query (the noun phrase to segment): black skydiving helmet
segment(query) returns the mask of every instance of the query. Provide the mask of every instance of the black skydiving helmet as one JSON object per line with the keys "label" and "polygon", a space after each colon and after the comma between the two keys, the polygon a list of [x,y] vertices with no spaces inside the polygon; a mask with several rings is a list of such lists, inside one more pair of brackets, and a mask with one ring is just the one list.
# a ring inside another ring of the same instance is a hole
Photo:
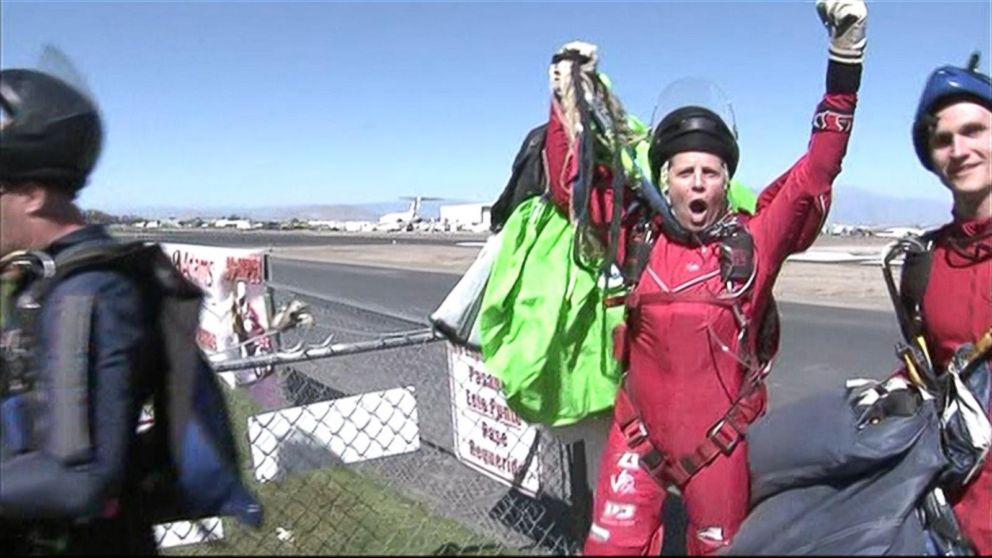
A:
{"label": "black skydiving helmet", "polygon": [[[731,103],[720,89],[710,81],[696,78],[684,78],[668,86],[659,97],[652,118],[652,138],[648,153],[652,181],[660,188],[667,199],[667,185],[660,183],[662,166],[676,154],[687,151],[699,151],[713,154],[721,158],[728,167],[728,181],[735,173],[739,160],[736,126]],[[691,234],[673,219],[665,227],[671,233],[683,239]],[[700,238],[705,237],[710,230],[695,234]]]}
{"label": "black skydiving helmet", "polygon": [[75,193],[84,185],[98,158],[102,143],[102,126],[98,108],[89,97],[71,69],[71,64],[56,50],[49,48],[45,52],[41,66],[46,70],[24,69],[5,69],[0,72],[0,105],[2,109],[2,126],[0,130],[0,181],[11,183],[34,180]]}

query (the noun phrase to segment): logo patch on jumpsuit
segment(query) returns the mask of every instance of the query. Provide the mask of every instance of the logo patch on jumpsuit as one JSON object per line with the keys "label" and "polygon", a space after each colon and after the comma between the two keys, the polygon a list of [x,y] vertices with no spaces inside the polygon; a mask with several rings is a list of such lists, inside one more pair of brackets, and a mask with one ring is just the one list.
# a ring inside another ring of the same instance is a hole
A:
{"label": "logo patch on jumpsuit", "polygon": [[635,477],[626,470],[622,470],[617,474],[611,475],[610,483],[612,491],[616,494],[624,495],[625,494],[631,494],[635,492]]}

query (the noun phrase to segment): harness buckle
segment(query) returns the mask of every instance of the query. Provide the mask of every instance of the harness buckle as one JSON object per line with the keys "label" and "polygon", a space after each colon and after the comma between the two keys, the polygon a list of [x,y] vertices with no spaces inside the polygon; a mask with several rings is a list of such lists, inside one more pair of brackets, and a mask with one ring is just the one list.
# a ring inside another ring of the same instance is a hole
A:
{"label": "harness buckle", "polygon": [[632,449],[646,441],[648,438],[648,434],[643,421],[638,418],[635,418],[621,427],[621,431],[625,438],[628,444]]}
{"label": "harness buckle", "polygon": [[[734,422],[724,417],[713,426],[706,435],[725,455],[729,456],[742,437],[741,433],[733,423]],[[728,432],[727,426],[730,427]]]}

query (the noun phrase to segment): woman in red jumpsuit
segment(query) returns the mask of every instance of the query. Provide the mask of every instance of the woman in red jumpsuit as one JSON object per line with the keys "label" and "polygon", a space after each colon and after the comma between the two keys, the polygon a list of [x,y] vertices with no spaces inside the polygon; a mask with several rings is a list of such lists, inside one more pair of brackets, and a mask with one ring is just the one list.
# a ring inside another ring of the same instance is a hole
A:
{"label": "woman in red jumpsuit", "polygon": [[[653,178],[666,192],[677,224],[654,219],[648,235],[654,235],[646,267],[627,301],[626,333],[617,345],[624,346],[629,369],[616,401],[614,420],[601,461],[590,532],[583,551],[588,555],[656,555],[661,547],[661,513],[667,488],[683,492],[689,520],[687,547],[692,555],[708,554],[728,545],[747,513],[749,480],[742,431],[764,410],[765,390],[746,388],[758,368],[759,324],[770,308],[773,284],[786,257],[810,246],[828,213],[832,183],[839,173],[851,130],[861,72],[867,10],[862,0],[824,0],[817,7],[832,36],[825,94],[815,110],[808,152],[760,194],[754,217],[728,212],[726,189],[739,161],[735,133],[717,114],[703,107],[682,107],[670,113],[655,127],[649,154]],[[556,205],[567,210],[578,171],[577,143],[568,120],[570,97],[555,90],[545,148],[550,194]],[[609,168],[598,167],[589,202],[589,221],[602,233],[609,225],[614,202],[609,189],[595,187],[610,184]],[[750,237],[754,249],[737,252],[754,258],[748,276],[728,277],[721,268],[721,253],[730,237]],[[633,219],[625,213],[617,261],[623,261]],[[579,46],[570,53],[588,61],[593,58]]]}
{"label": "woman in red jumpsuit", "polygon": [[[936,369],[944,369],[957,348],[963,344],[975,342],[992,328],[992,82],[989,77],[971,69],[944,66],[933,73],[926,84],[916,116],[913,135],[916,151],[923,166],[935,174],[953,194],[953,221],[935,233],[929,276],[921,305],[926,340]],[[972,481],[956,494],[951,494],[951,502],[963,530],[980,555],[992,555],[992,460],[986,459],[982,468]],[[990,409],[992,402],[985,402]]]}

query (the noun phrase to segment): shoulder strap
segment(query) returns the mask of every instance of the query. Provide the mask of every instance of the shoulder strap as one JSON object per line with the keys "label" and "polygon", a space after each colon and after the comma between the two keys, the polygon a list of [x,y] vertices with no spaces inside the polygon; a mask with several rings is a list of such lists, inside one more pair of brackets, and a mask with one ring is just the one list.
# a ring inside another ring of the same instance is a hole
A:
{"label": "shoulder strap", "polygon": [[55,258],[56,270],[55,278],[63,278],[84,268],[94,268],[115,265],[121,261],[145,249],[150,245],[140,241],[124,243],[112,240],[100,239],[71,246],[58,254]]}
{"label": "shoulder strap", "polygon": [[756,271],[754,263],[754,243],[753,236],[748,228],[736,221],[732,221],[720,234],[720,247],[719,258],[721,273],[721,280],[725,283],[733,281],[745,284],[746,288],[750,288],[753,277]]}
{"label": "shoulder strap", "polygon": [[[98,239],[73,245],[58,253],[53,260],[54,268],[51,272],[46,272],[29,285],[30,295],[39,303],[47,296],[55,285],[69,276],[84,269],[94,269],[110,267],[117,267],[126,257],[135,253],[145,247],[145,243],[141,242],[122,243],[109,239]],[[37,255],[44,259],[45,255]]]}
{"label": "shoulder strap", "polygon": [[923,299],[928,285],[933,256],[933,246],[936,238],[941,229],[936,229],[923,234],[917,238],[921,249],[906,251],[900,276],[899,301],[905,316],[904,329],[904,335],[909,339],[917,337],[925,331],[925,325],[922,310]]}

